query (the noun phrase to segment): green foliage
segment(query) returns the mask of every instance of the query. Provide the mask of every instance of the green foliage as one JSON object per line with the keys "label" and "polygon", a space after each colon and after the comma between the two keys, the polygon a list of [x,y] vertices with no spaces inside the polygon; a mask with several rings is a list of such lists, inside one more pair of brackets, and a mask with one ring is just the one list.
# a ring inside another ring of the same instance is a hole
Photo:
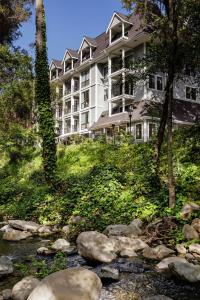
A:
{"label": "green foliage", "polygon": [[[49,78],[49,71],[47,55],[46,40],[46,28],[44,6],[41,8],[36,8],[36,33],[37,37],[36,50],[36,61],[35,66],[36,78],[35,91],[36,101],[38,108],[38,115],[39,131],[42,141],[42,149],[43,165],[45,178],[50,187],[54,186],[56,181],[56,154],[55,131],[55,125],[51,103],[51,98]],[[42,22],[40,23],[41,18]]]}

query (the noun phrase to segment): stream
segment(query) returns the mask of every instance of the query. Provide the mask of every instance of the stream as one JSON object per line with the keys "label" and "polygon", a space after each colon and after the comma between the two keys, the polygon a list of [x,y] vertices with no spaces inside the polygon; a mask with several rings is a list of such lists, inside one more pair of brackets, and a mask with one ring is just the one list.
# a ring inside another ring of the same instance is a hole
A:
{"label": "stream", "polygon": [[[164,295],[176,300],[200,300],[200,284],[190,284],[172,277],[170,278],[154,271],[154,266],[139,258],[130,259],[120,258],[109,264],[110,267],[114,267],[120,271],[120,280],[118,281],[104,280],[101,300],[143,300],[150,296],[157,295]],[[31,260],[36,257],[38,260],[43,259],[52,260],[53,257],[36,256],[36,250],[40,247],[46,245],[47,240],[39,237],[37,238],[31,238],[18,242],[8,242],[2,240],[2,236],[0,233],[0,255],[8,256],[14,263],[18,263],[29,264]],[[67,267],[74,267],[83,266],[99,274],[102,266],[107,264],[95,264],[87,261],[76,253],[67,256]],[[21,279],[20,275],[15,273],[8,277],[0,278],[0,291],[7,288],[10,288]]]}

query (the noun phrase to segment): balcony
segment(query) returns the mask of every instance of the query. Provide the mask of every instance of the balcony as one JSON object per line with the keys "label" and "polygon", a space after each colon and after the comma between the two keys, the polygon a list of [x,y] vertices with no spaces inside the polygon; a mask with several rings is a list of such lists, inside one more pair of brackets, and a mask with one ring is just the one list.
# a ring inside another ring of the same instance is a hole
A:
{"label": "balcony", "polygon": [[111,73],[114,73],[122,69],[123,67],[122,58],[120,57],[114,57],[116,58],[112,58],[111,69]]}
{"label": "balcony", "polygon": [[79,99],[77,102],[75,99],[74,104],[72,108],[73,113],[74,112],[78,112],[79,110]]}

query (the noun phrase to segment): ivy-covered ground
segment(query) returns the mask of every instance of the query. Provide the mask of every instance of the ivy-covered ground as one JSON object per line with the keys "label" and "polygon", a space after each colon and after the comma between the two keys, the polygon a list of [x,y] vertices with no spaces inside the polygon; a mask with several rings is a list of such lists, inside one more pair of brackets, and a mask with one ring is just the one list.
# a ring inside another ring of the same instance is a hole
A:
{"label": "ivy-covered ground", "polygon": [[174,210],[167,209],[168,200],[166,184],[167,180],[166,145],[164,145],[161,162],[160,184],[152,158],[152,145],[148,143],[144,144],[132,144],[126,136],[115,139],[115,144],[105,142],[104,138],[95,141],[86,140],[79,144],[73,144],[69,146],[59,146],[58,153],[58,176],[63,180],[57,191],[50,192],[44,182],[42,174],[40,150],[28,151],[24,149],[26,155],[17,162],[11,163],[8,159],[6,154],[2,155],[0,161],[0,219],[15,218],[39,221],[44,224],[65,224],[70,223],[74,216],[80,216],[84,219],[75,228],[75,232],[82,230],[94,229],[101,230],[110,224],[129,223],[133,218],[138,217],[146,221],[150,221],[154,218],[170,215],[174,215],[178,218],[183,203],[192,201],[200,205],[200,145],[199,128],[196,127],[175,132],[174,151],[174,165],[176,180],[176,206]]}

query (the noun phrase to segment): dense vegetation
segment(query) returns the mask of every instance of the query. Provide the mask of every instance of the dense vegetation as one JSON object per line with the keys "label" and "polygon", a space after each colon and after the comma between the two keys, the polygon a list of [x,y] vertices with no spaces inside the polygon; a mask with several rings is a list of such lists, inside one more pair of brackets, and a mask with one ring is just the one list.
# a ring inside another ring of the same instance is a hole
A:
{"label": "dense vegetation", "polygon": [[78,144],[73,144],[69,146],[60,146],[58,150],[58,175],[62,180],[62,188],[55,192],[50,192],[43,177],[41,157],[39,148],[29,153],[28,146],[24,150],[26,155],[16,163],[12,163],[6,154],[1,156],[0,165],[0,218],[11,218],[32,219],[44,224],[63,224],[70,223],[75,215],[83,218],[78,224],[75,231],[90,229],[97,229],[102,230],[106,225],[115,223],[129,223],[135,216],[147,221],[159,216],[176,215],[179,219],[179,213],[183,203],[193,201],[200,204],[200,164],[200,141],[199,130],[197,126],[192,128],[180,130],[175,133],[174,148],[177,204],[173,210],[168,208],[167,177],[167,171],[166,144],[163,148],[161,167],[161,183],[156,175],[152,154],[152,147],[151,143],[136,144],[130,143],[128,137],[124,135],[116,139],[116,143],[106,143],[103,137],[96,141],[86,140]]}

